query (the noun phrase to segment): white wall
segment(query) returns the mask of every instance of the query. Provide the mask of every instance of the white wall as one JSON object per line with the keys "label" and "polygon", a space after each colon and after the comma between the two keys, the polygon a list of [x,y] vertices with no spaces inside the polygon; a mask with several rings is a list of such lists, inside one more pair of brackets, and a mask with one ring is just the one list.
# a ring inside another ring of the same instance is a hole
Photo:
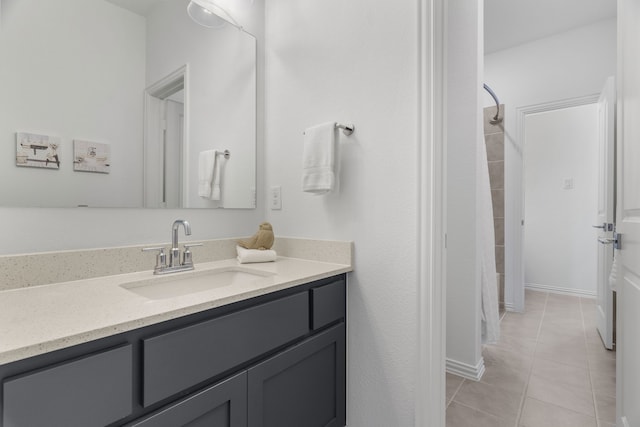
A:
{"label": "white wall", "polygon": [[[3,65],[0,69],[0,118],[0,203],[4,206],[141,206],[142,196],[142,147],[137,143],[142,140],[142,101],[140,91],[144,86],[145,23],[143,18],[102,0],[71,0],[54,2],[38,0],[4,0],[0,46],[0,57]],[[61,142],[58,152],[61,162],[59,171],[27,167],[15,167],[16,131],[58,136]],[[111,144],[111,170],[109,174],[73,172],[73,142],[74,138]],[[102,25],[95,25],[97,14]]]}
{"label": "white wall", "polygon": [[448,369],[454,371],[453,365],[473,376],[481,374],[481,367],[474,373],[475,367],[481,365],[480,280],[476,228],[476,191],[477,147],[482,137],[482,110],[480,104],[480,94],[483,59],[481,55],[482,37],[482,3],[458,0],[449,2],[448,21],[450,25],[448,30],[447,97],[447,321],[447,346],[446,353]]}
{"label": "white wall", "polygon": [[[418,82],[418,63],[417,2],[403,2],[355,0],[347,2],[339,0],[268,0],[266,9],[267,77],[266,184],[282,186],[282,211],[268,211],[268,216],[278,234],[325,239],[349,239],[355,242],[355,272],[349,276],[348,297],[348,425],[354,427],[413,425],[416,377],[417,240]],[[324,197],[301,192],[302,132],[306,127],[330,120],[355,123],[356,131],[350,138],[340,134],[339,146],[341,159],[340,190]]]}
{"label": "white wall", "polygon": [[[505,276],[505,304],[512,308],[518,297],[518,286],[523,282],[523,273],[517,262],[522,249],[522,229],[520,225],[522,217],[522,142],[518,141],[517,108],[596,94],[600,92],[607,77],[616,73],[616,23],[613,19],[604,21],[513,48],[500,51],[485,56],[485,81],[496,93],[505,107]],[[488,95],[484,95],[485,106],[492,105],[493,101]]]}
{"label": "white wall", "polygon": [[[595,295],[597,272],[597,230],[592,228],[597,215],[598,189],[598,120],[596,103],[580,106],[527,115],[525,123],[524,165],[525,225],[524,240],[525,284],[529,286]],[[571,179],[573,188],[565,188],[565,179]]]}

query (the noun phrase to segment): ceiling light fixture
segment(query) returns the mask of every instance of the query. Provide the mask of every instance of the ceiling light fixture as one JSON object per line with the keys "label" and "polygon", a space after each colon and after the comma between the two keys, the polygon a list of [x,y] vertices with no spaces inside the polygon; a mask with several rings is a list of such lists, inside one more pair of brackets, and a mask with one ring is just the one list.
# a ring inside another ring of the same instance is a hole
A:
{"label": "ceiling light fixture", "polygon": [[191,0],[187,7],[187,11],[192,20],[199,24],[208,28],[221,28],[228,23],[241,30],[241,27],[229,13],[211,0]]}

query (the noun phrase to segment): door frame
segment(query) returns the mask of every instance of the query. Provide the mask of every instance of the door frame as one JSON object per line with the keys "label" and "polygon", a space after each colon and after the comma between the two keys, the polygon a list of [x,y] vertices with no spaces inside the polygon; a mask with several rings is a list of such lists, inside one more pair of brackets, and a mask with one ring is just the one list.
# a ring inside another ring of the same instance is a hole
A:
{"label": "door frame", "polygon": [[446,70],[445,60],[446,42],[446,0],[418,0],[418,57],[417,78],[419,89],[417,116],[418,131],[416,165],[418,171],[417,220],[417,314],[416,340],[418,347],[416,378],[414,398],[414,427],[443,427],[445,423],[445,409],[446,403],[445,380],[446,258],[446,134],[445,130]]}
{"label": "door frame", "polygon": [[505,253],[511,254],[505,260],[505,306],[509,311],[524,312],[524,294],[525,287],[524,268],[524,228],[527,220],[524,218],[525,200],[524,164],[526,120],[527,115],[597,103],[599,98],[599,93],[585,96],[548,102],[516,108],[516,131],[519,156],[511,156],[504,161],[512,163],[513,175],[505,178],[518,180],[516,187],[520,194],[505,195],[505,204],[510,203],[510,209],[505,209],[505,228],[511,230],[510,237],[505,242]]}
{"label": "door frame", "polygon": [[[446,305],[446,125],[446,38],[447,0],[419,0],[418,28],[419,32],[419,65],[418,69],[419,95],[418,122],[419,129],[418,148],[418,240],[417,244],[418,270],[418,296],[417,337],[418,351],[416,388],[414,406],[414,427],[444,427],[446,417],[445,367]],[[522,227],[521,223],[523,196],[521,187],[521,195],[513,200],[516,213],[511,219],[520,231],[515,242],[517,257],[504,265],[520,284],[522,296],[517,303],[524,310],[524,279],[522,265]],[[530,106],[517,109],[517,134],[520,141],[524,135],[524,121],[526,115],[549,109],[581,105],[598,101],[598,94],[584,97]],[[519,161],[519,173],[522,178],[522,157]]]}
{"label": "door frame", "polygon": [[145,207],[158,207],[163,205],[164,201],[162,195],[164,184],[160,185],[164,179],[164,167],[157,167],[165,162],[164,150],[157,150],[158,141],[163,141],[165,114],[163,101],[180,90],[184,90],[184,114],[182,162],[181,206],[186,206],[186,179],[188,175],[188,160],[189,122],[188,94],[189,90],[189,66],[186,64],[145,88],[144,95],[143,174],[143,199]]}

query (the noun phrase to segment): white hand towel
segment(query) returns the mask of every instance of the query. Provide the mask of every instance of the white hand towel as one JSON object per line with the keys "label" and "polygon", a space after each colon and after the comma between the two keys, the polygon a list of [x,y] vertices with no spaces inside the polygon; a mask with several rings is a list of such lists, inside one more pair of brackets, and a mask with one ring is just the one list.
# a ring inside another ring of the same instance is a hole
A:
{"label": "white hand towel", "polygon": [[199,163],[198,176],[199,178],[198,195],[203,198],[215,201],[221,200],[221,186],[224,164],[225,159],[221,150],[208,150],[200,152],[199,157]]}
{"label": "white hand towel", "polygon": [[335,122],[328,122],[315,126],[311,127],[305,130],[304,136],[303,159],[303,191],[318,194],[324,194],[333,190],[335,183]]}
{"label": "white hand towel", "polygon": [[216,150],[216,156],[214,167],[213,177],[211,186],[212,190],[210,198],[212,200],[217,201],[221,200],[221,189],[223,173],[224,165],[226,159],[221,151]]}
{"label": "white hand towel", "polygon": [[247,249],[237,246],[237,258],[241,264],[248,263],[274,262],[278,256],[274,250],[267,250]]}
{"label": "white hand towel", "polygon": [[207,150],[199,153],[198,183],[199,181],[198,190],[198,195],[203,198],[210,198],[212,194],[212,184],[217,154],[216,150]]}

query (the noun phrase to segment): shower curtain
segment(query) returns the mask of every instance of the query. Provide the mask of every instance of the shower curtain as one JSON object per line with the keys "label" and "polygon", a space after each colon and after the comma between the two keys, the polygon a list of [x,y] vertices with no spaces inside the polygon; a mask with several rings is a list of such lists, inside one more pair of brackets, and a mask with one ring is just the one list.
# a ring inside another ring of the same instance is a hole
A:
{"label": "shower curtain", "polygon": [[476,182],[477,212],[476,218],[477,224],[478,249],[480,268],[481,291],[482,339],[484,344],[494,343],[498,341],[500,335],[496,264],[495,257],[495,242],[493,212],[493,208],[486,148],[484,137],[478,138],[477,151],[477,178]]}

